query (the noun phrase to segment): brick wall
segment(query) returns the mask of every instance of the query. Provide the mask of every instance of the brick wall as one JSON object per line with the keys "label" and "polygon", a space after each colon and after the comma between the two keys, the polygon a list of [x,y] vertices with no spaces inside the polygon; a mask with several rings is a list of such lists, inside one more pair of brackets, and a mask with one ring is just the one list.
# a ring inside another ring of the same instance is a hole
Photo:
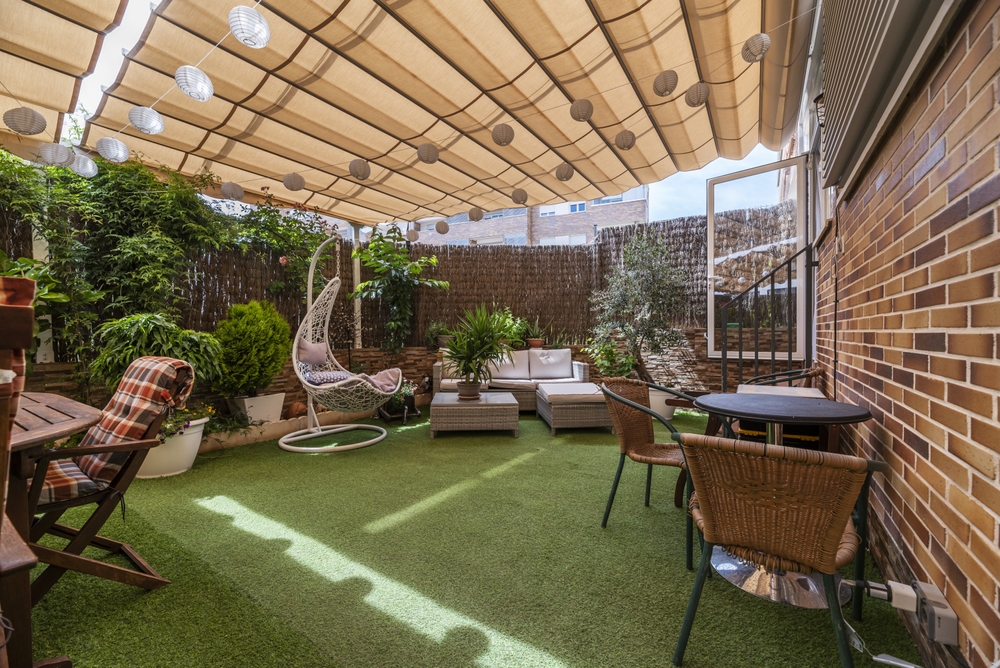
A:
{"label": "brick wall", "polygon": [[[962,651],[974,668],[984,668],[1000,656],[1000,550],[997,531],[1000,514],[997,455],[1000,450],[998,335],[1000,308],[997,294],[1000,242],[996,217],[1000,192],[998,76],[1000,69],[1000,0],[967,3],[948,40],[870,164],[859,186],[839,208],[837,229],[844,251],[837,257],[832,239],[821,246],[817,307],[818,362],[829,370],[836,370],[836,384],[826,392],[870,408],[876,419],[846,431],[844,448],[887,460],[893,472],[876,480],[873,511],[877,518],[873,550],[887,576],[905,581],[911,575],[940,586],[960,617]],[[945,665],[944,652],[918,636],[926,665]]]}

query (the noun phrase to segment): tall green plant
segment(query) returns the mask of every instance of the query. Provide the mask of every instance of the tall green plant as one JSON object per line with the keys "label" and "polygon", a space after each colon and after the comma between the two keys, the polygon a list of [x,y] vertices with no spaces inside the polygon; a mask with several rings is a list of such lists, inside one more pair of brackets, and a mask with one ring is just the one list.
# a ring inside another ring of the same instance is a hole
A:
{"label": "tall green plant", "polygon": [[413,313],[413,293],[420,285],[436,289],[447,289],[450,285],[445,281],[426,278],[420,276],[425,268],[438,266],[436,256],[411,259],[401,231],[394,225],[384,232],[376,229],[369,243],[355,250],[354,257],[359,258],[363,264],[373,270],[374,278],[359,284],[349,298],[381,299],[388,309],[385,347],[397,352],[403,348],[410,333]]}
{"label": "tall green plant", "polygon": [[225,397],[246,396],[256,396],[258,391],[270,385],[289,357],[291,350],[291,331],[288,323],[269,302],[252,301],[247,304],[232,305],[228,312],[228,318],[218,324],[215,335],[222,347],[221,374],[213,388]]}
{"label": "tall green plant", "polygon": [[490,364],[498,365],[510,359],[511,347],[507,340],[510,328],[508,314],[501,310],[491,312],[483,304],[472,311],[467,311],[452,331],[454,338],[444,352],[444,366],[446,370],[460,377],[467,382],[481,383],[492,379]]}
{"label": "tall green plant", "polygon": [[686,305],[682,272],[675,267],[672,251],[653,237],[640,234],[628,241],[623,248],[623,262],[607,276],[607,288],[594,293],[591,299],[595,312],[595,326],[592,332],[595,346],[601,346],[619,337],[624,339],[627,352],[634,360],[634,367],[640,379],[653,382],[641,356],[647,351],[658,355],[666,348],[684,342],[683,334],[674,327],[675,320],[684,313]]}

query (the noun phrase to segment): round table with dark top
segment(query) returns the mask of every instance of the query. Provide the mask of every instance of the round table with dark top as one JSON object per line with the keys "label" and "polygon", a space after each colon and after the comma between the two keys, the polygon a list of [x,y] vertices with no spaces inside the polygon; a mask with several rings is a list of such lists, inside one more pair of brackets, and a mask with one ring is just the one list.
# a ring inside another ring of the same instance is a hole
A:
{"label": "round table with dark top", "polygon": [[[774,395],[725,393],[700,396],[693,402],[696,407],[704,411],[727,417],[765,422],[767,426],[768,443],[781,443],[781,425],[786,424],[822,425],[859,423],[873,417],[867,409],[851,404],[821,398],[778,396]],[[715,546],[711,560],[712,566],[723,578],[743,590],[765,599],[805,608],[826,609],[827,605],[821,577],[817,574],[804,575],[797,573],[773,572],[744,563],[728,555],[721,546]],[[849,587],[839,587],[841,602],[846,603],[852,594]]]}

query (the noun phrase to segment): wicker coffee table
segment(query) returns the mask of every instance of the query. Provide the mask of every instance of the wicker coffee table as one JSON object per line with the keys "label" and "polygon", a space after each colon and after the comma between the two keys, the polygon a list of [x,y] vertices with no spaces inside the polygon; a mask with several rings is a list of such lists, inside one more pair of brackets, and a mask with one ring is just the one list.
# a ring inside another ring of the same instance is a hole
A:
{"label": "wicker coffee table", "polygon": [[430,406],[430,437],[434,438],[436,433],[442,431],[489,430],[512,430],[514,437],[518,437],[518,425],[519,405],[513,394],[508,392],[483,392],[477,400],[460,400],[457,393],[439,392],[434,396]]}

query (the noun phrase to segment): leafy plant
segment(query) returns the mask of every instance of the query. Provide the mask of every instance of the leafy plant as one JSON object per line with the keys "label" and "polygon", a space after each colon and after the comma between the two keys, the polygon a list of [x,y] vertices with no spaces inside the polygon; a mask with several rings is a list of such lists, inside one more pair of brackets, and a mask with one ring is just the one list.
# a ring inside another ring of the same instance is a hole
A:
{"label": "leafy plant", "polygon": [[212,387],[228,399],[237,396],[256,396],[258,391],[270,385],[289,357],[291,350],[291,331],[288,323],[269,302],[253,301],[247,304],[230,305],[227,319],[218,324],[215,335],[221,345],[221,373]]}
{"label": "leafy plant", "polygon": [[194,369],[196,379],[206,382],[217,381],[221,372],[220,363],[221,345],[211,334],[183,329],[165,315],[157,313],[149,313],[130,316],[104,323],[97,331],[97,337],[101,344],[101,350],[89,368],[94,380],[105,385],[111,391],[117,386],[128,367],[134,360],[144,356],[160,356],[181,359],[191,364]]}
{"label": "leafy plant", "polygon": [[420,286],[446,290],[450,285],[445,281],[421,277],[423,270],[437,265],[436,256],[420,257],[412,261],[402,233],[397,227],[393,226],[384,231],[375,230],[369,243],[355,250],[353,256],[360,259],[364,265],[374,270],[374,278],[359,284],[349,298],[381,299],[388,308],[389,313],[385,324],[386,332],[385,347],[397,353],[402,349],[410,333],[413,313],[413,293]]}
{"label": "leafy plant", "polygon": [[437,340],[439,336],[447,336],[451,333],[446,323],[438,321],[430,324],[425,332],[424,339],[426,344],[431,347],[437,347]]}
{"label": "leafy plant", "polygon": [[540,319],[537,315],[533,323],[529,321],[526,326],[524,334],[526,339],[545,339],[548,326],[544,327],[540,326]]}
{"label": "leafy plant", "polygon": [[509,332],[509,322],[504,311],[490,312],[484,305],[480,305],[473,311],[467,311],[453,330],[454,339],[444,353],[444,368],[468,382],[480,383],[491,378],[490,363],[498,365],[510,358],[511,347],[506,338]]}
{"label": "leafy plant", "polygon": [[396,393],[393,394],[384,406],[385,411],[390,415],[397,415],[402,413],[407,401],[413,397],[415,387],[414,382],[404,379]]}
{"label": "leafy plant", "polygon": [[163,422],[157,435],[158,439],[162,442],[167,438],[183,434],[191,426],[191,422],[204,418],[209,418],[209,423],[216,413],[213,405],[204,403],[181,409],[175,409]]}
{"label": "leafy plant", "polygon": [[627,377],[633,368],[636,360],[628,353],[620,353],[615,342],[608,340],[598,343],[592,339],[588,339],[588,346],[582,350],[590,356],[601,375],[607,377]]}
{"label": "leafy plant", "polygon": [[497,326],[504,332],[503,336],[512,349],[520,348],[524,346],[525,333],[527,326],[527,322],[525,318],[517,317],[513,316],[510,307],[499,307],[494,303],[494,312],[493,313],[497,320]]}
{"label": "leafy plant", "polygon": [[674,265],[672,251],[649,235],[637,235],[627,242],[623,249],[623,262],[608,275],[606,289],[595,292],[591,299],[596,315],[596,324],[592,332],[594,341],[600,345],[619,337],[624,340],[627,351],[634,359],[634,367],[640,379],[652,383],[652,378],[645,365],[642,357],[644,350],[659,355],[665,348],[684,342],[683,334],[673,326],[674,319],[686,309],[683,275]]}

